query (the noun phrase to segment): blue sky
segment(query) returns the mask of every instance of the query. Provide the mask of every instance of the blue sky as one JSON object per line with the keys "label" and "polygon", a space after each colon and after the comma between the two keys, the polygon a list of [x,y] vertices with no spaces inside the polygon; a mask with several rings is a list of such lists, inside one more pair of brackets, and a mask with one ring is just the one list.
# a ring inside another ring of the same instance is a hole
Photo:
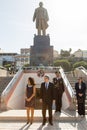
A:
{"label": "blue sky", "polygon": [[[48,10],[49,18],[49,23],[48,21],[49,27],[47,30],[47,34],[51,35],[50,36],[51,45],[53,45],[56,50],[60,51],[60,49],[64,49],[68,50],[70,47],[74,51],[78,49],[81,49],[86,50],[87,42],[87,0],[42,0],[43,4],[44,2],[44,7]],[[41,0],[0,0],[0,48],[5,51],[8,52],[20,52],[20,48],[26,48],[31,46],[29,45],[33,45],[33,42],[34,34],[38,33],[35,27],[35,23],[32,22],[32,18],[34,13],[35,8],[37,8],[40,1]]]}

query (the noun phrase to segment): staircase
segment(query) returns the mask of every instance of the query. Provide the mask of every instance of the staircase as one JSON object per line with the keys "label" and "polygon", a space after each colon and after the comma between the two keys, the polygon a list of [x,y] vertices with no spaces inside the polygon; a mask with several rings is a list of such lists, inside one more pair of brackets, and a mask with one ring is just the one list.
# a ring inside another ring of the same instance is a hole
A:
{"label": "staircase", "polygon": [[[66,73],[65,73],[72,87],[75,93],[75,84],[77,81],[77,77],[76,77],[70,72]],[[87,114],[87,89],[86,91],[86,99],[85,104],[86,116]],[[77,103],[76,105],[76,112],[77,110]]]}
{"label": "staircase", "polygon": [[0,104],[1,102],[1,95],[3,91],[6,87],[13,77],[12,76],[10,77],[0,77]]}
{"label": "staircase", "polygon": [[[14,110],[16,109],[12,110],[6,111],[0,113],[0,121],[12,120],[10,121],[14,120],[13,121],[17,120],[15,121],[20,120],[26,120],[26,110],[24,109],[25,110],[18,109],[20,110]],[[74,122],[82,120],[78,117],[78,113],[75,111],[66,110],[62,110],[62,112],[61,114],[57,113],[56,115],[53,109],[53,117],[54,121],[76,121]],[[36,108],[35,112],[35,116],[34,118],[37,122],[37,120],[40,121],[42,120],[42,115],[41,106],[38,105],[41,103],[36,102],[38,108],[39,107],[40,107],[40,109],[38,109]],[[27,74],[25,75],[27,75],[26,80],[24,76],[22,80],[21,78],[22,83],[21,88],[23,84],[23,88],[25,85],[24,83],[28,82],[27,81],[28,76],[29,78],[29,74],[31,75],[31,73],[29,73]],[[69,77],[71,81],[73,85],[73,88],[76,81],[76,78],[72,80],[72,78],[71,74],[67,73],[69,74],[66,74],[69,80]],[[36,77],[39,78],[37,76],[37,74],[33,74],[33,76],[36,80]],[[52,74],[51,77],[52,79]],[[19,103],[18,99],[17,100]],[[23,80],[24,78],[24,82]],[[37,82],[38,80],[37,78]],[[41,80],[40,82],[42,82]],[[16,104],[18,104],[17,102]]]}

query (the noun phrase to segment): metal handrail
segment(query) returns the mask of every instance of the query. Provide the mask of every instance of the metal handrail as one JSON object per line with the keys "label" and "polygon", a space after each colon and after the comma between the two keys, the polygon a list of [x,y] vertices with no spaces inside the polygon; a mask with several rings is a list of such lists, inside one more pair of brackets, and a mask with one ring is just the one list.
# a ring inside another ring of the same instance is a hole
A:
{"label": "metal handrail", "polygon": [[21,74],[23,70],[19,70],[9,83],[7,86],[3,91],[1,95],[1,97],[7,95],[5,94],[9,93],[13,86],[17,80],[18,78]]}
{"label": "metal handrail", "polygon": [[82,66],[78,67],[78,69],[82,71],[86,76],[87,74],[87,70]]}
{"label": "metal handrail", "polygon": [[62,68],[59,69],[61,70],[59,70],[63,79],[64,83],[68,90],[71,97],[74,97],[75,95],[75,93],[72,87],[67,78],[67,77],[64,72]]}

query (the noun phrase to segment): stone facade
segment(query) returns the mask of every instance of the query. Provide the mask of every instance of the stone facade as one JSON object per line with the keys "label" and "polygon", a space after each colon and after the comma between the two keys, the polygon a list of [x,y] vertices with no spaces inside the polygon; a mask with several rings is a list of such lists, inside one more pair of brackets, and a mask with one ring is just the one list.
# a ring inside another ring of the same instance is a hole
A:
{"label": "stone facade", "polygon": [[33,66],[37,66],[42,65],[46,66],[53,65],[53,46],[50,46],[50,39],[49,35],[35,35],[34,38],[34,44],[35,45],[31,46],[30,53],[30,65]]}

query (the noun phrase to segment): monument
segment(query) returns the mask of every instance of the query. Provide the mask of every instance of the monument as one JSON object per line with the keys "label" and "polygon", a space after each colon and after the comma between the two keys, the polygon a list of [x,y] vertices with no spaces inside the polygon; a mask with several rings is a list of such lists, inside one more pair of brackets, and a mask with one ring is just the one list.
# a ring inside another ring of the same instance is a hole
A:
{"label": "monument", "polygon": [[34,15],[33,17],[33,21],[37,21],[36,22],[37,36],[35,33],[34,38],[34,44],[35,45],[31,46],[30,53],[30,65],[33,66],[37,66],[41,65],[48,66],[53,65],[53,46],[50,46],[50,36],[48,35],[46,35],[46,30],[48,27],[48,23],[47,23],[49,19],[47,10],[44,8],[43,9],[43,4],[41,1],[39,4],[39,7],[35,9]]}

